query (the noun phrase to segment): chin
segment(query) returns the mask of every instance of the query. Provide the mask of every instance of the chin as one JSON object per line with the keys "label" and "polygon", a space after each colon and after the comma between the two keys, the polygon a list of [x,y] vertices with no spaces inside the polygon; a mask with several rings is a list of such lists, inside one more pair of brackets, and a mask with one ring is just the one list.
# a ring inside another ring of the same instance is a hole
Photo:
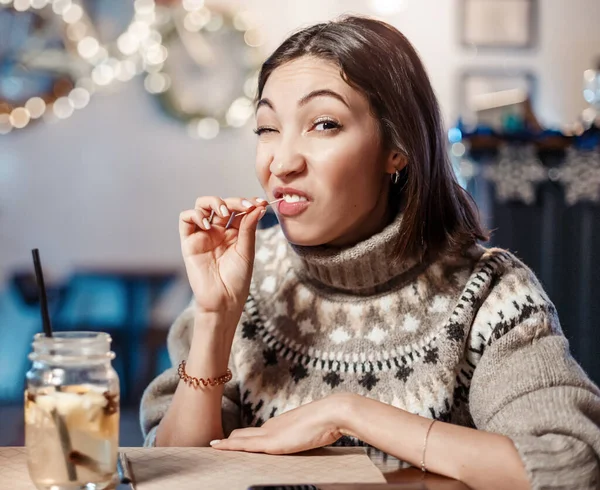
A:
{"label": "chin", "polygon": [[295,222],[290,222],[284,218],[280,220],[282,230],[287,240],[294,245],[309,247],[323,245],[331,241],[330,233],[327,233],[323,226],[316,227],[313,225],[305,225]]}

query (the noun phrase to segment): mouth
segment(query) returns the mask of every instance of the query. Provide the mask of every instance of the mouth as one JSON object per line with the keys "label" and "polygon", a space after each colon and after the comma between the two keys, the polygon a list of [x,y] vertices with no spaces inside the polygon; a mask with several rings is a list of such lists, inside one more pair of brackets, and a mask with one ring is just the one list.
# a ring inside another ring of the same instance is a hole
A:
{"label": "mouth", "polygon": [[273,190],[273,197],[276,199],[282,199],[277,206],[277,210],[279,214],[285,217],[291,217],[296,216],[304,212],[309,205],[311,201],[310,197],[305,193],[299,190],[287,187],[278,187]]}
{"label": "mouth", "polygon": [[273,197],[276,199],[283,199],[283,202],[290,203],[306,202],[310,201],[309,196],[302,191],[296,189],[290,188],[277,187],[273,191]]}

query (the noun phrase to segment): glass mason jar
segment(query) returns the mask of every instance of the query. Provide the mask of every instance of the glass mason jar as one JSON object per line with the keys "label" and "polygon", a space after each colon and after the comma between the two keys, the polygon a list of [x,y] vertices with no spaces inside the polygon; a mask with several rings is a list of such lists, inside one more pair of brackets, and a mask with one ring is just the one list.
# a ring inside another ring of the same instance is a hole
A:
{"label": "glass mason jar", "polygon": [[119,379],[111,364],[114,354],[110,349],[111,338],[107,333],[89,332],[56,332],[52,338],[39,333],[34,337],[33,350],[29,357],[33,364],[27,375],[27,385],[25,393],[25,436],[30,476],[38,489],[49,490],[72,490],[76,489],[101,490],[113,483],[116,470],[119,433]]}

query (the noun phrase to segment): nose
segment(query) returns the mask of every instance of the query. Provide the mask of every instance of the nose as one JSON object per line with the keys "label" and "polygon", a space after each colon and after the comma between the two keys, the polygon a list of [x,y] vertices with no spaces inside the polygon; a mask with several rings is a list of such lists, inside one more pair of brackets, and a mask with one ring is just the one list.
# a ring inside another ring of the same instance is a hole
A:
{"label": "nose", "polygon": [[278,149],[274,153],[270,166],[270,172],[278,178],[284,178],[288,176],[301,173],[306,167],[306,161],[304,155],[297,145],[292,141],[282,142]]}

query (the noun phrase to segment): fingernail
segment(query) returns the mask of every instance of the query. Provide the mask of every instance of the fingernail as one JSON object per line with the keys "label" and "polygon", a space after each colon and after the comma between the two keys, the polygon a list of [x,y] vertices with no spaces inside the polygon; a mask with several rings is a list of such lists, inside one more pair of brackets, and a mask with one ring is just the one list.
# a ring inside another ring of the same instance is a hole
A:
{"label": "fingernail", "polygon": [[260,204],[261,203],[267,202],[266,200],[261,198],[257,198],[256,201],[256,202]]}
{"label": "fingernail", "polygon": [[227,217],[230,214],[228,209],[225,205],[221,205],[220,207],[220,211],[223,217]]}
{"label": "fingernail", "polygon": [[206,218],[203,219],[203,224],[206,229],[209,230],[211,227],[209,220]]}
{"label": "fingernail", "polygon": [[255,206],[250,202],[247,200],[242,200],[241,205],[248,209],[249,208],[250,208]]}
{"label": "fingernail", "polygon": [[263,218],[266,213],[266,211],[264,208],[262,211],[261,209],[259,216],[259,220]]}
{"label": "fingernail", "polygon": [[225,227],[225,229],[229,229],[236,215],[234,214],[236,213],[232,213],[232,214]]}
{"label": "fingernail", "polygon": [[210,446],[212,446],[221,442],[221,440],[213,440],[209,442]]}

